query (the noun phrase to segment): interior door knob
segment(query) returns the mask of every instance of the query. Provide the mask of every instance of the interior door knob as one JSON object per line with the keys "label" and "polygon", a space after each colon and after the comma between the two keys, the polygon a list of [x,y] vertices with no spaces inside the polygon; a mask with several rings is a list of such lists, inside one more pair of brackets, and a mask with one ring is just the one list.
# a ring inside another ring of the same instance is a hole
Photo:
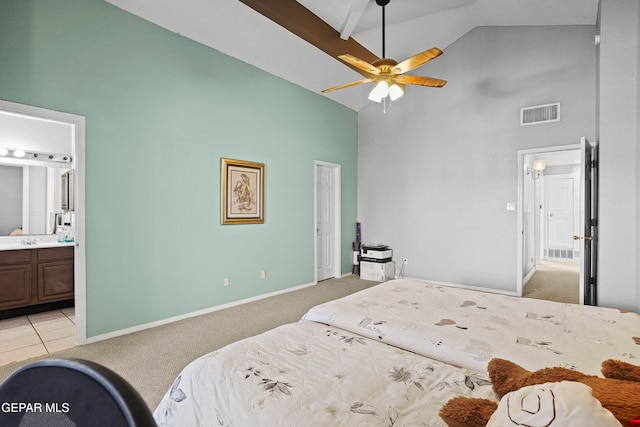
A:
{"label": "interior door knob", "polygon": [[575,240],[579,240],[583,239],[588,241],[592,241],[593,239],[593,237],[591,236],[583,236],[585,237],[574,235],[573,238]]}

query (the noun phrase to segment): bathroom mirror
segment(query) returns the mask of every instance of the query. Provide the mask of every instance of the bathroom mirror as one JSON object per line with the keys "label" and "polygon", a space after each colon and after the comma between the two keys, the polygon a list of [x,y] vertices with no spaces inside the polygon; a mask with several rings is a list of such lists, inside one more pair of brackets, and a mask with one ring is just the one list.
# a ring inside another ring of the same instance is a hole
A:
{"label": "bathroom mirror", "polygon": [[56,225],[63,225],[71,223],[73,214],[62,210],[61,204],[62,184],[62,175],[74,167],[72,155],[73,149],[73,139],[72,126],[67,123],[0,110],[0,236],[21,235],[42,235],[55,233]]}
{"label": "bathroom mirror", "polygon": [[61,206],[61,175],[70,169],[61,167],[8,164],[0,163],[0,201],[0,236],[21,235],[37,235],[54,234],[56,230],[56,225],[63,225],[71,222],[70,214],[62,211]]}

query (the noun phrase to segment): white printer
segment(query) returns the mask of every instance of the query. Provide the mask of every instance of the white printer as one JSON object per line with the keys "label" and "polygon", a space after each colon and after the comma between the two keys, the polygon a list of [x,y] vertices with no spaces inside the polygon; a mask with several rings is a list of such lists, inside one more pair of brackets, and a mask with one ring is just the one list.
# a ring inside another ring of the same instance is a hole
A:
{"label": "white printer", "polygon": [[392,279],[395,277],[395,265],[392,260],[392,250],[387,245],[377,244],[375,245],[363,245],[360,262],[360,277],[365,280],[380,281],[384,281]]}
{"label": "white printer", "polygon": [[378,262],[387,262],[392,260],[393,251],[386,245],[376,244],[378,245],[363,245],[362,248],[361,260],[367,261]]}

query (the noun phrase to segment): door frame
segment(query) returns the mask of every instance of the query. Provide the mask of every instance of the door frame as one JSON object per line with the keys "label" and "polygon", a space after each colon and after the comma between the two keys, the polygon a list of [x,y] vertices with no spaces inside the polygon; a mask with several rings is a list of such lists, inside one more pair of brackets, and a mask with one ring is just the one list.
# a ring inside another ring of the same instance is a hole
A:
{"label": "door frame", "polygon": [[341,277],[341,211],[341,165],[334,163],[317,160],[315,160],[313,169],[314,189],[314,219],[313,223],[314,249],[314,283],[317,283],[318,254],[317,227],[317,216],[318,196],[317,175],[320,166],[331,168],[333,172],[335,185],[333,210],[334,220],[334,268],[333,277]]}
{"label": "door frame", "polygon": [[74,282],[74,297],[76,332],[76,344],[82,345],[86,343],[86,259],[85,200],[85,155],[86,151],[85,116],[51,110],[33,106],[0,100],[0,110],[40,119],[49,120],[72,125],[72,155],[74,159],[75,178],[74,182],[75,210]]}
{"label": "door frame", "polygon": [[[517,155],[517,202],[516,206],[517,222],[517,258],[516,267],[517,269],[516,296],[523,296],[524,279],[523,268],[524,244],[524,183],[525,169],[524,160],[525,156],[546,153],[552,153],[573,150],[581,150],[584,145],[580,143],[574,144],[557,146],[543,147],[531,149],[518,150]],[[581,260],[580,283],[580,294],[579,298],[580,304],[583,304],[584,292],[582,281],[584,273],[581,268],[583,264]],[[580,187],[580,195],[581,205],[584,198],[584,187],[581,183]],[[581,168],[580,178],[580,182],[583,182],[583,172]],[[580,218],[581,225],[584,218]]]}

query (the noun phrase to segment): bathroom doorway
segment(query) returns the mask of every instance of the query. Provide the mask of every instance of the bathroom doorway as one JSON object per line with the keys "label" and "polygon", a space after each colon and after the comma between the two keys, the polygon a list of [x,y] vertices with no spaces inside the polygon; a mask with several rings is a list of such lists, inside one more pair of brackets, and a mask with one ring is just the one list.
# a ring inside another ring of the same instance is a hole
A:
{"label": "bathroom doorway", "polygon": [[[74,308],[76,344],[86,344],[86,287],[85,216],[85,120],[83,116],[0,100],[0,111],[8,118],[7,129],[10,129],[11,117],[15,117],[16,126],[23,126],[31,120],[41,125],[49,123],[62,125],[66,125],[69,129],[68,136],[65,141],[58,141],[62,144],[69,144],[75,173],[73,188],[75,207],[75,231],[73,251],[74,261],[73,273],[74,283]],[[46,139],[41,139],[33,146],[34,151],[48,152]],[[48,151],[55,152],[56,148]],[[16,128],[15,133],[21,130]]]}

